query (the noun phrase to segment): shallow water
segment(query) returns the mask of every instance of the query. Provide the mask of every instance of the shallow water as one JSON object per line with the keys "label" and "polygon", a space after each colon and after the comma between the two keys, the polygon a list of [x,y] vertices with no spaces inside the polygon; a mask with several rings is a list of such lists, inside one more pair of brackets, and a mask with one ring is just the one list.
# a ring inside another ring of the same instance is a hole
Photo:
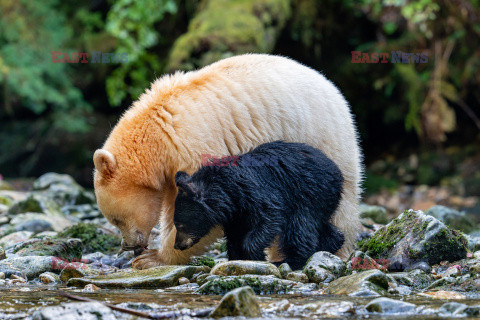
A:
{"label": "shallow water", "polygon": [[[103,289],[96,292],[83,292],[82,290],[62,287],[25,285],[27,286],[4,287],[0,289],[0,319],[30,319],[33,312],[40,307],[57,305],[61,303],[75,301],[59,295],[57,290],[61,289],[69,293],[142,311],[152,314],[169,311],[176,311],[188,309],[197,311],[201,309],[216,307],[222,296],[208,295],[202,295],[174,290],[134,290],[130,289],[118,290],[107,290]],[[262,309],[262,318],[276,319],[280,318],[293,319],[321,319],[325,318],[334,319],[446,319],[449,317],[439,317],[435,312],[446,300],[435,300],[418,296],[399,297],[392,296],[392,298],[410,302],[422,307],[421,313],[405,315],[398,314],[392,315],[369,313],[363,307],[374,298],[363,298],[333,295],[314,294],[312,295],[275,295],[257,296]],[[118,319],[142,319],[142,318],[115,311],[114,312]],[[470,305],[480,305],[480,299],[469,299],[457,301]],[[285,299],[290,303],[289,307],[282,309],[279,305],[287,303]],[[190,317],[184,315],[181,319],[189,319]]]}

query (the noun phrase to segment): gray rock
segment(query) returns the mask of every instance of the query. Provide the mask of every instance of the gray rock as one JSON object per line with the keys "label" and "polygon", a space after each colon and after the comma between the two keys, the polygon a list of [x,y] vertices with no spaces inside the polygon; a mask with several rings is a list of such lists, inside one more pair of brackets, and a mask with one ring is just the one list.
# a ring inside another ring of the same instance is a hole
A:
{"label": "gray rock", "polygon": [[245,286],[250,286],[256,294],[272,294],[295,293],[307,293],[317,289],[319,287],[315,284],[305,284],[288,280],[279,279],[274,276],[242,275],[244,276],[212,276],[205,278],[206,282],[199,288],[198,292],[204,294],[214,294],[219,295],[224,294],[233,288],[237,288]]}
{"label": "gray rock", "polygon": [[39,219],[34,219],[19,224],[15,226],[15,230],[18,231],[30,231],[34,233],[34,234],[46,231],[54,231],[53,227],[51,223],[47,221]]}
{"label": "gray rock", "polygon": [[255,275],[273,275],[281,279],[281,274],[276,266],[268,262],[259,261],[239,260],[234,260],[216,264],[211,271],[211,275],[228,276],[234,276],[250,274]]}
{"label": "gray rock", "polygon": [[0,246],[0,260],[6,259],[6,257],[5,250],[3,249],[4,248]]}
{"label": "gray rock", "polygon": [[93,268],[89,265],[82,263],[66,263],[62,266],[62,270],[60,274],[60,278],[63,282],[67,283],[70,279],[74,279],[88,277],[95,277],[103,274],[107,274],[115,272],[117,268],[111,268],[108,270],[102,270]]}
{"label": "gray rock", "polygon": [[340,294],[344,295],[364,297],[380,296],[386,294],[389,286],[387,276],[382,272],[378,270],[371,270],[347,276],[341,277],[330,283],[324,292],[331,294]]}
{"label": "gray rock", "polygon": [[468,305],[456,302],[449,302],[444,304],[443,304],[439,310],[439,314],[443,316],[449,316],[453,315],[460,316],[466,316],[465,312],[468,307],[469,309]]}
{"label": "gray rock", "polygon": [[190,280],[194,275],[200,272],[209,272],[211,269],[205,266],[200,267],[194,266],[161,266],[159,267],[144,270],[124,269],[118,272],[106,275],[93,276],[89,276],[82,278],[73,278],[67,281],[67,286],[83,287],[88,284],[93,284],[102,288],[161,288],[170,287],[178,285],[178,278],[185,277]]}
{"label": "gray rock", "polygon": [[468,242],[468,246],[469,250],[474,252],[480,250],[480,234],[479,236],[478,232],[473,232],[475,233],[469,235],[465,235],[465,238],[466,236]]}
{"label": "gray rock", "polygon": [[306,283],[310,282],[309,281],[309,279],[305,273],[301,272],[291,272],[287,274],[286,279],[289,280],[297,282]]}
{"label": "gray rock", "polygon": [[73,225],[72,221],[62,216],[58,215],[47,215],[39,213],[21,213],[23,214],[18,214],[12,217],[10,224],[14,226],[17,231],[23,231],[21,230],[31,231],[35,233],[40,233],[46,231],[54,231],[58,232],[64,230],[64,229]]}
{"label": "gray rock", "polygon": [[40,193],[32,192],[26,199],[17,202],[9,208],[8,215],[15,215],[21,213],[33,212],[34,213],[42,213],[53,216],[58,215],[63,216],[63,213],[61,213],[59,205],[48,196]]}
{"label": "gray rock", "polygon": [[282,278],[286,278],[286,277],[288,273],[292,272],[292,270],[288,264],[289,263],[282,263],[278,268],[278,269],[280,273]]}
{"label": "gray rock", "polygon": [[368,218],[372,219],[375,223],[382,224],[387,224],[389,221],[386,210],[384,207],[372,205],[360,204],[359,209],[361,219],[362,218]]}
{"label": "gray rock", "polygon": [[52,268],[52,260],[55,257],[37,256],[28,256],[24,257],[18,257],[8,258],[0,261],[0,272],[4,272],[8,279],[12,275],[21,275],[31,280],[37,277],[42,273],[49,271],[54,271]]}
{"label": "gray rock", "polygon": [[430,265],[428,265],[428,263],[421,261],[420,262],[414,263],[408,266],[405,270],[406,271],[411,271],[416,269],[421,270],[426,273],[428,274],[430,273],[432,269]]}
{"label": "gray rock", "polygon": [[346,268],[345,263],[338,257],[328,252],[321,251],[314,254],[308,261],[306,265],[302,271],[308,276],[309,280],[316,283],[329,282],[333,281],[335,279],[344,275]]}
{"label": "gray rock", "polygon": [[366,306],[366,310],[370,312],[375,312],[387,314],[400,314],[411,313],[415,312],[416,306],[415,304],[405,302],[383,297],[372,300]]}
{"label": "gray rock", "polygon": [[385,259],[387,265],[390,270],[397,271],[401,271],[412,264],[422,261],[426,262],[431,265],[436,264],[444,260],[455,261],[465,258],[467,253],[467,239],[459,232],[448,228],[442,222],[431,216],[423,214],[421,211],[408,210],[403,213],[387,225],[378,230],[370,239],[366,240],[359,245],[361,251],[365,252],[374,259]]}
{"label": "gray rock", "polygon": [[33,320],[60,320],[58,319],[67,320],[116,320],[116,317],[110,309],[104,305],[98,302],[75,302],[71,303],[64,303],[58,306],[43,307],[43,308],[34,312],[32,316]]}
{"label": "gray rock", "polygon": [[23,242],[29,239],[33,234],[33,232],[27,231],[19,231],[10,234],[1,238],[0,239],[0,246],[5,247],[3,248],[7,249],[21,242]]}
{"label": "gray rock", "polygon": [[259,317],[261,314],[259,305],[252,288],[248,287],[240,287],[229,292],[221,299],[220,303],[210,315],[210,317],[214,318],[229,317],[241,316],[250,318]]}
{"label": "gray rock", "polygon": [[478,229],[478,227],[474,220],[464,212],[461,212],[441,205],[437,205],[425,211],[425,214],[432,216],[439,220],[453,229],[468,233]]}
{"label": "gray rock", "polygon": [[50,173],[46,173],[37,179],[33,184],[33,189],[39,191],[47,192],[59,206],[70,205],[91,204],[95,203],[95,197],[91,192],[87,191],[77,183],[75,181],[72,177],[64,174]]}
{"label": "gray rock", "polygon": [[31,239],[15,246],[11,252],[17,256],[50,256],[59,259],[66,259],[70,261],[79,261],[82,256],[82,242],[78,239],[54,239],[47,238],[43,239]]}
{"label": "gray rock", "polygon": [[45,272],[39,275],[39,279],[45,284],[56,283],[60,281],[60,279],[59,275],[52,272]]}

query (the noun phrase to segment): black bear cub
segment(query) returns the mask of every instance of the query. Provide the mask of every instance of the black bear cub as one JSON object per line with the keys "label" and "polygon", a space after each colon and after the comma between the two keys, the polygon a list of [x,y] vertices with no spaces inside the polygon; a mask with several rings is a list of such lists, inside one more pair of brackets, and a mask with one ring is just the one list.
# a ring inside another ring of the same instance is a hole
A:
{"label": "black bear cub", "polygon": [[341,199],[343,180],[342,171],[322,152],[305,144],[277,141],[261,145],[250,152],[210,166],[203,166],[190,177],[184,172],[177,172],[175,179],[179,191],[175,203],[174,223],[177,230],[175,249],[186,250],[209,233],[213,227],[219,226],[223,228],[227,241],[228,256],[230,260],[265,260],[265,249],[271,246],[273,241],[278,239],[280,249],[287,263],[295,270],[303,267],[309,257],[319,250],[334,253],[342,247],[345,237],[330,221]]}

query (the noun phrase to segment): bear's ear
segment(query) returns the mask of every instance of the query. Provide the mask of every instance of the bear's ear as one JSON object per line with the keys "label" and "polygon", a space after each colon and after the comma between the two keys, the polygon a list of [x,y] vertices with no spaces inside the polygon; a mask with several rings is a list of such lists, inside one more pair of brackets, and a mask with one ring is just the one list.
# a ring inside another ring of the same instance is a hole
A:
{"label": "bear's ear", "polygon": [[108,151],[103,149],[99,149],[95,151],[93,158],[94,163],[96,170],[105,176],[107,175],[111,175],[115,172],[116,166],[116,161],[114,156]]}
{"label": "bear's ear", "polygon": [[183,191],[190,195],[195,195],[196,191],[196,189],[192,183],[188,183],[187,181],[189,177],[189,176],[186,172],[180,171],[175,174],[175,182],[178,188]]}

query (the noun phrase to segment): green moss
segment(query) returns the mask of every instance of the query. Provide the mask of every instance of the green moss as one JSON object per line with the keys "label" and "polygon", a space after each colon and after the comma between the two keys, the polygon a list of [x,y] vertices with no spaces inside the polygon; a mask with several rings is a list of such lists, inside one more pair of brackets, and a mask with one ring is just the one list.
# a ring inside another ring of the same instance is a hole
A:
{"label": "green moss", "polygon": [[75,225],[64,230],[63,232],[59,233],[57,237],[62,238],[77,238],[83,241],[84,247],[84,253],[91,253],[95,252],[112,253],[118,250],[120,246],[121,242],[121,238],[114,234],[108,234],[104,231],[98,226],[94,224],[84,223],[80,223]]}
{"label": "green moss", "polygon": [[81,259],[82,255],[82,243],[77,240],[73,241],[69,241],[64,239],[48,239],[40,240],[33,241],[28,241],[21,245],[16,247],[13,253],[14,253],[20,256],[51,256],[63,259],[67,259],[70,261],[75,259],[77,260]]}
{"label": "green moss", "polygon": [[198,256],[200,257],[193,257],[191,258],[191,262],[187,265],[198,266],[207,266],[211,268],[213,268],[215,265],[216,264],[214,259],[210,257],[202,256]]}
{"label": "green moss", "polygon": [[197,15],[191,21],[187,33],[178,38],[173,47],[169,58],[168,69],[185,69],[189,70],[206,65],[230,55],[251,52],[271,52],[281,31],[290,15],[290,0],[233,0],[229,1],[219,0],[207,0]]}

